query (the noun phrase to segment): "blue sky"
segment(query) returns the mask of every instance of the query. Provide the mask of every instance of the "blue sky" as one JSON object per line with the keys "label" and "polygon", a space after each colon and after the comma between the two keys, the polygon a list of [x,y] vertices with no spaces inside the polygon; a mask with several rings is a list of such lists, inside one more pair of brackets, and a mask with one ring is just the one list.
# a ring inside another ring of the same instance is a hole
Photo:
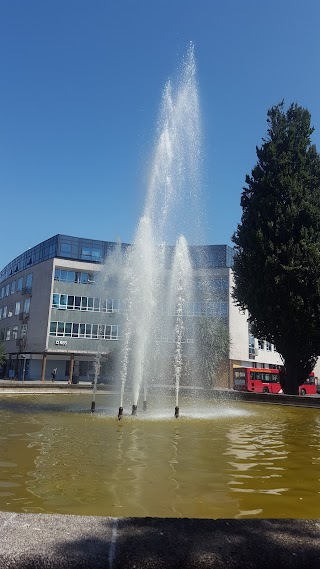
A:
{"label": "blue sky", "polygon": [[294,101],[309,109],[316,130],[313,139],[320,151],[320,73],[319,69],[320,41],[320,0],[126,0],[0,0],[0,149],[1,231],[0,268],[28,248],[58,233],[105,240],[131,242],[144,200],[148,170],[160,100],[166,80],[175,73],[191,40],[194,44],[197,63],[204,139],[204,156],[203,165],[204,207],[208,220],[207,243],[231,243],[231,236],[241,216],[240,197],[246,174],[251,172],[256,160],[255,148],[266,134],[266,115],[268,108],[284,99],[289,104]]}

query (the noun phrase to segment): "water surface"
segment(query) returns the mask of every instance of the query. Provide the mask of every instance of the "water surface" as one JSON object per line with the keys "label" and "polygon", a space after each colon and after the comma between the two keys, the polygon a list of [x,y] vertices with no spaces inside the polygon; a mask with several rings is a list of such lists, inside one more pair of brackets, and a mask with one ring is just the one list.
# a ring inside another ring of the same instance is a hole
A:
{"label": "water surface", "polygon": [[129,416],[129,407],[125,408],[126,415],[120,423],[116,420],[118,402],[107,395],[97,394],[97,414],[90,414],[91,395],[1,395],[0,400],[0,510],[10,511],[115,516],[144,516],[208,518],[265,517],[318,518],[320,509],[320,410],[234,402],[221,404],[198,401],[197,406],[189,399],[180,402],[181,417],[177,420],[173,418],[174,400],[164,410],[156,411],[151,400],[150,411],[135,418]]}

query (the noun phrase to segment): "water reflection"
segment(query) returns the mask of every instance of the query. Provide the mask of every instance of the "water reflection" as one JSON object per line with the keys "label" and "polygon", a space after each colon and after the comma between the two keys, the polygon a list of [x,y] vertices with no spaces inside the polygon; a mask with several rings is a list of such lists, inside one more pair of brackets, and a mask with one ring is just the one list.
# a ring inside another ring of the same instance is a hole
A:
{"label": "water reflection", "polygon": [[228,484],[230,491],[239,496],[239,512],[237,517],[249,516],[270,517],[318,517],[319,497],[314,494],[318,493],[320,438],[318,411],[314,412],[308,409],[292,409],[283,409],[271,417],[264,414],[264,421],[252,419],[248,424],[238,424],[230,427],[226,435],[227,442],[225,454],[229,457],[229,477]]}

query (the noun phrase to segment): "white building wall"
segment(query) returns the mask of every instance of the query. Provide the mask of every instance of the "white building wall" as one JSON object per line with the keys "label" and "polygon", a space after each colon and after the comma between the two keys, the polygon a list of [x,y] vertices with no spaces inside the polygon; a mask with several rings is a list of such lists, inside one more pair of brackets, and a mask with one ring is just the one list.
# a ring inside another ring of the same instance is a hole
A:
{"label": "white building wall", "polygon": [[236,305],[232,297],[232,292],[234,284],[233,274],[230,269],[229,303],[229,320],[230,346],[230,356],[231,364],[236,363],[239,365],[261,367],[265,367],[271,365],[283,365],[283,362],[279,353],[275,351],[273,345],[271,351],[267,351],[266,347],[263,349],[259,349],[257,339],[255,339],[255,345],[256,353],[255,358],[249,358],[249,339],[248,316],[248,311],[241,311]]}

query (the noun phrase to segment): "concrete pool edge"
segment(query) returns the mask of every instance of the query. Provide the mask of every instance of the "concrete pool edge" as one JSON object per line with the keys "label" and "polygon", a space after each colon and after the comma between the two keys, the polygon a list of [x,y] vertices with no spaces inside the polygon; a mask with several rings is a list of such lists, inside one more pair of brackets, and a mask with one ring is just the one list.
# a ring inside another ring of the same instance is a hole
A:
{"label": "concrete pool edge", "polygon": [[278,568],[318,567],[320,558],[320,520],[288,519],[225,519],[125,518],[95,517],[40,514],[17,514],[9,512],[0,512],[0,569],[67,569],[71,568],[92,569],[118,569],[126,567],[138,569],[195,568],[203,569],[216,568],[222,569],[245,568],[265,569],[272,564]]}
{"label": "concrete pool edge", "polygon": [[[240,401],[256,403],[263,403],[311,408],[320,408],[320,396],[300,396],[279,394],[261,393],[246,392],[236,391],[232,389],[220,389],[216,388],[207,390],[193,390],[189,388],[186,389],[181,387],[181,396],[194,395],[212,400],[227,402],[228,401]],[[69,385],[66,383],[55,382],[57,383],[47,382],[42,383],[36,382],[27,382],[23,385],[21,381],[18,382],[0,381],[0,394],[16,395],[23,394],[79,394],[84,393],[88,394],[92,393],[92,385],[82,384]],[[102,395],[116,395],[119,391],[113,386],[109,386],[101,384],[98,385],[97,396]],[[161,393],[161,389],[155,389],[155,393]]]}

